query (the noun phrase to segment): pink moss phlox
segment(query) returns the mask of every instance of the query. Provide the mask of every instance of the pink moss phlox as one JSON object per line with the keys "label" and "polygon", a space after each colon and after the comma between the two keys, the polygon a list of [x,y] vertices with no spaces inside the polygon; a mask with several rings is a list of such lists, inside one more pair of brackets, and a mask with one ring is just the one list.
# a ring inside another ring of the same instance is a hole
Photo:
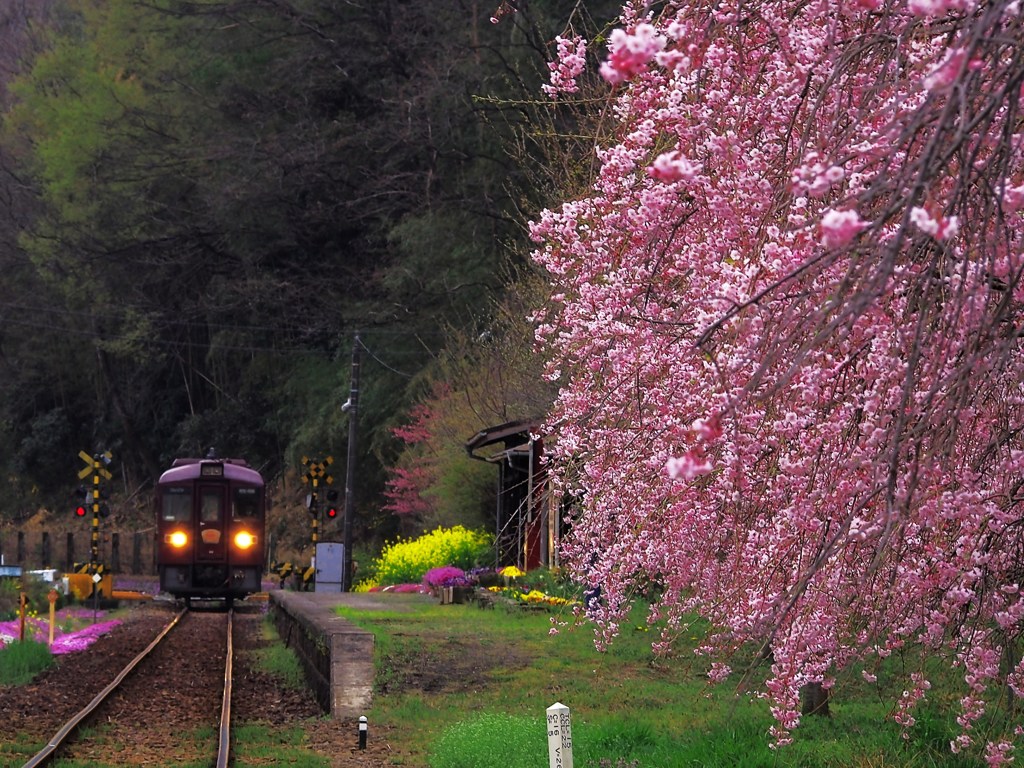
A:
{"label": "pink moss phlox", "polygon": [[[121,624],[121,620],[111,620],[88,625],[71,632],[65,633],[55,626],[55,636],[51,651],[55,656],[83,650],[87,648],[99,637],[109,632],[115,627]],[[48,638],[49,622],[37,619],[33,619],[28,625],[27,636],[38,641],[44,641]],[[0,623],[0,648],[4,647],[5,642],[18,639],[20,629],[18,621]]]}
{"label": "pink moss phlox", "polygon": [[50,650],[56,655],[80,651],[86,649],[97,639],[121,624],[121,620],[111,620],[89,625],[77,631],[56,638]]}

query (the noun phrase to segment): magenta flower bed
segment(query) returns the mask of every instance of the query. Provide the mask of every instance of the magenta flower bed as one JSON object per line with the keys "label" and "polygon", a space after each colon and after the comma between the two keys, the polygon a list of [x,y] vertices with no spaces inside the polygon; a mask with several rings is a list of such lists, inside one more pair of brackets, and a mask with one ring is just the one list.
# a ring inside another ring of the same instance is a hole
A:
{"label": "magenta flower bed", "polygon": [[467,586],[471,583],[462,569],[452,566],[444,566],[428,570],[423,577],[423,584],[428,587],[444,587]]}
{"label": "magenta flower bed", "polygon": [[[58,611],[53,644],[50,651],[55,655],[59,655],[85,650],[99,637],[122,623],[120,620],[99,621],[94,624],[79,626],[82,621],[90,621],[93,613],[80,608]],[[49,620],[31,618],[26,620],[26,638],[42,642],[47,641],[49,629]],[[20,621],[14,620],[0,623],[0,650],[8,643],[18,639],[20,631]],[[69,632],[65,632],[60,628],[69,618],[73,620],[77,628]],[[98,612],[97,616],[102,617],[105,612]]]}
{"label": "magenta flower bed", "polygon": [[111,620],[90,625],[80,630],[70,633],[56,636],[50,651],[56,655],[84,650],[90,646],[96,639],[122,623],[120,620]]}

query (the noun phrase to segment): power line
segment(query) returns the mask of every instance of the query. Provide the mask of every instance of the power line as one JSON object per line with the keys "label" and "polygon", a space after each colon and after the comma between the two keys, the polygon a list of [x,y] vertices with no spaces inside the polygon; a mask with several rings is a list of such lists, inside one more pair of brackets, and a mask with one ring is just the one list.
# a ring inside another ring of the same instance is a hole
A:
{"label": "power line", "polygon": [[[130,334],[107,333],[84,327],[70,325],[59,329],[60,335],[94,339],[110,342],[139,341],[147,345],[169,349],[182,348],[252,353],[311,355],[323,355],[323,351],[308,346],[283,344],[271,346],[252,344],[231,344],[219,342],[203,342],[190,339],[164,339],[154,335],[138,336]],[[253,333],[289,335],[305,331],[302,327],[222,325],[211,323],[191,323],[179,321],[166,323],[169,327],[203,329],[213,334],[219,331],[230,330]],[[55,332],[52,322],[15,317],[3,317],[2,325]],[[424,334],[420,332],[385,329],[373,329],[362,332],[379,336],[422,340]],[[389,364],[360,341],[360,346],[381,366],[397,375],[412,379],[414,375],[404,372]],[[30,308],[26,306],[0,303],[0,307],[55,313],[59,315],[89,317],[84,313],[79,313],[68,310]],[[427,351],[390,350],[389,355],[410,358],[422,358]]]}
{"label": "power line", "polygon": [[396,369],[383,361],[371,350],[363,343],[359,337],[356,337],[356,344],[362,349],[379,364],[386,369],[400,376],[411,379],[415,375],[403,372]]}

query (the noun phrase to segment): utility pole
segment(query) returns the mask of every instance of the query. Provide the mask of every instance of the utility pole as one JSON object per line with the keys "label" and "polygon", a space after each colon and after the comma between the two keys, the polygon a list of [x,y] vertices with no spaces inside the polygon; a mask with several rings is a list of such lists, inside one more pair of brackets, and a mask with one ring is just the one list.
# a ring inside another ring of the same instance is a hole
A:
{"label": "utility pole", "polygon": [[343,533],[344,545],[344,565],[342,591],[347,592],[351,591],[353,575],[352,558],[352,530],[354,514],[355,470],[358,418],[359,375],[360,363],[360,339],[357,331],[353,341],[351,381],[349,398],[340,408],[349,415],[349,427],[345,490]]}

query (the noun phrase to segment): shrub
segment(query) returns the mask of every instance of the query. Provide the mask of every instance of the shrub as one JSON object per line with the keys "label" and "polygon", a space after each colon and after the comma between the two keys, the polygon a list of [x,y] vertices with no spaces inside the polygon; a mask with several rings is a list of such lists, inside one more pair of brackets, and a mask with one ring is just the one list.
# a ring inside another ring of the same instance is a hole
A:
{"label": "shrub", "polygon": [[20,591],[15,580],[10,578],[0,578],[0,621],[8,621],[17,617],[19,606],[19,595]]}
{"label": "shrub", "polygon": [[564,598],[568,600],[581,600],[583,590],[578,584],[570,580],[564,572],[559,569],[538,568],[524,575],[516,581],[526,591],[539,591],[553,597]]}
{"label": "shrub", "polygon": [[467,571],[491,557],[492,535],[482,531],[471,531],[459,525],[449,529],[438,528],[416,539],[400,540],[385,546],[380,556],[374,563],[378,585],[389,585],[421,582],[429,570],[445,566],[450,566]]}
{"label": "shrub", "polygon": [[53,657],[46,644],[32,640],[13,641],[0,650],[0,685],[21,685],[29,682],[40,672],[52,665]]}

